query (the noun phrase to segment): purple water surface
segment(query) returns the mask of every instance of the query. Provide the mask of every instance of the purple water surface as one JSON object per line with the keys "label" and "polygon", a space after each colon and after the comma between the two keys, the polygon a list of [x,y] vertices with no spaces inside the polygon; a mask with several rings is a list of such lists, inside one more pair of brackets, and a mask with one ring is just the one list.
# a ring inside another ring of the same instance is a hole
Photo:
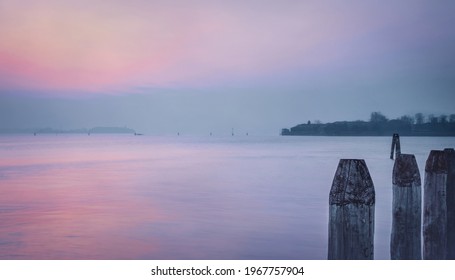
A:
{"label": "purple water surface", "polygon": [[[375,259],[388,259],[391,224],[391,175],[393,163],[389,158],[390,137],[261,137],[257,136],[227,137],[166,137],[119,135],[43,135],[33,136],[18,135],[14,136],[0,136],[0,259],[327,259],[328,195],[339,158],[365,158],[375,185],[376,195]],[[426,158],[431,150],[454,146],[455,138],[401,137],[402,153],[415,153],[422,175]]]}

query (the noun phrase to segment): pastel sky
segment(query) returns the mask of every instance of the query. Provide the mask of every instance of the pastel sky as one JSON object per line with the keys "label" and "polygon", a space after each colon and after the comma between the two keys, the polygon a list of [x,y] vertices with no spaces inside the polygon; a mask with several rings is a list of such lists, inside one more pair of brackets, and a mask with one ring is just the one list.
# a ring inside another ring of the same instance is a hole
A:
{"label": "pastel sky", "polygon": [[[136,127],[144,127],[135,111],[138,104],[150,103],[155,110],[144,110],[141,117],[183,118],[211,106],[216,114],[223,105],[224,115],[218,119],[227,126],[243,120],[253,126],[268,115],[280,120],[272,125],[291,125],[314,118],[329,121],[354,118],[366,119],[371,111],[382,111],[392,117],[419,112],[430,113],[454,113],[455,89],[455,1],[406,0],[402,1],[306,1],[291,0],[273,1],[264,0],[222,1],[77,0],[0,0],[0,97],[5,107],[8,103],[9,115],[3,114],[10,122],[2,121],[0,127],[19,126],[57,125],[50,119],[60,119],[60,126],[80,126],[92,123],[80,121],[76,113],[60,113],[39,122],[30,115],[21,116],[16,112],[18,104],[46,99],[53,107],[39,107],[41,111],[58,110],[66,100],[74,100],[74,106],[86,106],[85,102],[99,102],[107,112],[114,112],[118,102],[126,114],[112,117]],[[245,106],[246,101],[257,105],[240,111],[227,108]],[[196,104],[188,111],[183,100],[189,99]],[[166,111],[161,104],[172,103],[175,108]],[[328,105],[335,102],[344,109],[339,110]],[[205,119],[194,117],[193,123]],[[102,122],[94,117],[93,124]]]}

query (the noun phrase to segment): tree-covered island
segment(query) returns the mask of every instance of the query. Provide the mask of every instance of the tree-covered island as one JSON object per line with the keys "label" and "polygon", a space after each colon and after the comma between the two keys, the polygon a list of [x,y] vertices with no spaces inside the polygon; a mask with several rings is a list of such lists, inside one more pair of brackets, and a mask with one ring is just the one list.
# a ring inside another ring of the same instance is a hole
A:
{"label": "tree-covered island", "polygon": [[312,136],[388,136],[394,133],[398,133],[403,136],[455,136],[455,114],[438,116],[432,115],[426,116],[419,112],[413,116],[406,115],[396,119],[389,119],[379,112],[372,112],[369,121],[340,121],[329,123],[321,123],[317,121],[312,124],[310,120],[306,123],[297,125],[289,129],[287,128],[282,129],[281,135]]}

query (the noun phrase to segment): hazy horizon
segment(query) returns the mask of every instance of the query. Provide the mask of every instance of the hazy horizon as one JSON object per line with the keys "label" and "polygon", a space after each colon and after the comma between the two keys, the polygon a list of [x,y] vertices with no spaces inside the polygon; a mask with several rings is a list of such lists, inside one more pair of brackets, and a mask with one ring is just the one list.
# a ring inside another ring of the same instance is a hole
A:
{"label": "hazy horizon", "polygon": [[378,111],[391,118],[419,113],[441,115],[454,113],[455,95],[455,33],[452,28],[455,24],[455,1],[385,1],[377,2],[351,1],[346,3],[313,1],[147,1],[143,0],[123,1],[39,1],[2,1],[0,8],[0,128],[32,128],[47,127],[71,129],[99,126],[127,126],[141,132],[154,134],[185,133],[192,134],[230,132],[232,128],[253,134],[278,134],[280,129],[308,121],[368,120],[371,112]]}

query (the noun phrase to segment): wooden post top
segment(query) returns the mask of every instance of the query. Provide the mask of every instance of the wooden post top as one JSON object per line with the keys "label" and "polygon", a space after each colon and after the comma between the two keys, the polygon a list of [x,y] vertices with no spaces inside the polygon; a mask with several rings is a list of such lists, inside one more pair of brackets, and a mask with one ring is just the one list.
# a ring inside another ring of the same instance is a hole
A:
{"label": "wooden post top", "polygon": [[445,149],[444,151],[438,150],[431,150],[431,151],[426,162],[425,170],[426,172],[443,173],[447,174],[448,170],[448,160],[450,155],[453,155],[453,149]]}
{"label": "wooden post top", "polygon": [[415,156],[412,154],[401,154],[398,155],[394,164],[393,170],[393,174],[392,178],[393,184],[402,187],[410,187],[414,183],[421,186],[421,179],[418,167]]}
{"label": "wooden post top", "polygon": [[372,205],[375,203],[375,193],[374,186],[364,159],[341,159],[337,168],[330,193],[329,202],[330,206],[334,204],[339,205],[355,204]]}

